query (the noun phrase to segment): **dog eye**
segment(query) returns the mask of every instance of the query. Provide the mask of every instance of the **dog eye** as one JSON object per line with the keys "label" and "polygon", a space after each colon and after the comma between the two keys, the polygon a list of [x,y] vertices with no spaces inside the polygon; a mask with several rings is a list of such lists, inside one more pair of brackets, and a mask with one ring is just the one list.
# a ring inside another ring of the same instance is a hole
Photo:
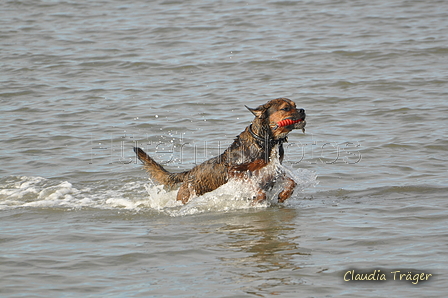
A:
{"label": "dog eye", "polygon": [[284,108],[280,109],[287,112],[290,111],[290,107],[284,107],[286,108]]}

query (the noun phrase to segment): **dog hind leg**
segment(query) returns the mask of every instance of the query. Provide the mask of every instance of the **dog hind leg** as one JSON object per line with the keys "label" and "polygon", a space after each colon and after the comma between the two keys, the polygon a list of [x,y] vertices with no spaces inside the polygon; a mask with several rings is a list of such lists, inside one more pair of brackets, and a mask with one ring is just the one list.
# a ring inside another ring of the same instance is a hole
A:
{"label": "dog hind leg", "polygon": [[179,201],[180,201],[184,204],[186,204],[189,200],[191,196],[192,195],[190,186],[188,182],[184,182],[186,183],[182,183],[178,191],[176,200]]}

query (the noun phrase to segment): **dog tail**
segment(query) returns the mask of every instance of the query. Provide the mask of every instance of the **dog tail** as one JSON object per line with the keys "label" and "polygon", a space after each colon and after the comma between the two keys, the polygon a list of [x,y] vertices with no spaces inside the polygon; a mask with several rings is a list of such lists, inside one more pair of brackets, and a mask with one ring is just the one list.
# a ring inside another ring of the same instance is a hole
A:
{"label": "dog tail", "polygon": [[183,181],[188,173],[189,172],[173,173],[169,172],[165,169],[140,148],[134,146],[134,151],[139,159],[144,165],[144,167],[147,171],[153,180],[154,180],[158,183],[166,186],[172,188]]}

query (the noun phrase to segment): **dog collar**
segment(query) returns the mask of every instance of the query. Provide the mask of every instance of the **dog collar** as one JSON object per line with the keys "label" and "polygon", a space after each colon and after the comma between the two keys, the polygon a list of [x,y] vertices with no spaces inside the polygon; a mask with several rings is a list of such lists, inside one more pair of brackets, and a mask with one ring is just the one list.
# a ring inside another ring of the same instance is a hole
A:
{"label": "dog collar", "polygon": [[260,141],[264,143],[268,143],[268,142],[272,145],[279,144],[283,144],[281,143],[287,142],[287,137],[281,138],[277,140],[272,139],[268,138],[269,137],[264,138],[256,134],[252,129],[252,123],[249,127],[249,131],[253,137],[259,141]]}
{"label": "dog collar", "polygon": [[249,131],[254,138],[260,141],[265,142],[268,140],[268,137],[266,137],[264,138],[256,134],[252,129],[252,123],[249,127]]}

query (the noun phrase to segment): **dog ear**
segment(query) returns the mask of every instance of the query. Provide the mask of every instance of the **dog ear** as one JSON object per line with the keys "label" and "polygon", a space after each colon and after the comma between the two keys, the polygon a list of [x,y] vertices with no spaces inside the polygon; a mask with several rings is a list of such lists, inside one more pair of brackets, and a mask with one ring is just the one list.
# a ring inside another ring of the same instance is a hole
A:
{"label": "dog ear", "polygon": [[265,106],[263,105],[260,106],[254,109],[249,107],[245,105],[246,108],[256,117],[262,119],[264,119],[266,115],[265,114],[266,110],[267,110]]}

